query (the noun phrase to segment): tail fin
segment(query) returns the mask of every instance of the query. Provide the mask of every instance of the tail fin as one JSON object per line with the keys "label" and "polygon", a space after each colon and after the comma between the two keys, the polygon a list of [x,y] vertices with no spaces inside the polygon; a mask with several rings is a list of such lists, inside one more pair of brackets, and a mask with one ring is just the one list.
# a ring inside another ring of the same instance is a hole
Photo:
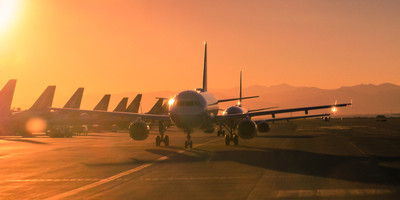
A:
{"label": "tail fin", "polygon": [[207,42],[204,42],[204,49],[205,47],[204,54],[204,61],[203,76],[203,81],[202,92],[207,92]]}
{"label": "tail fin", "polygon": [[138,111],[139,109],[142,96],[142,94],[137,94],[137,96],[132,101],[128,107],[125,111],[126,112],[138,113]]}
{"label": "tail fin", "polygon": [[17,79],[10,79],[0,92],[0,114],[1,116],[5,116],[5,114],[9,114],[10,112],[12,101],[15,89]]}
{"label": "tail fin", "polygon": [[158,100],[150,110],[150,111],[146,113],[148,114],[159,114],[161,112],[163,105],[163,100],[164,102],[165,98],[159,98]]}
{"label": "tail fin", "polygon": [[115,109],[114,110],[114,111],[123,112],[126,110],[127,103],[128,101],[128,97],[124,97],[119,103]]}
{"label": "tail fin", "polygon": [[239,95],[239,99],[238,106],[241,107],[242,101],[242,69],[240,72],[240,82]]}
{"label": "tail fin", "polygon": [[81,104],[84,88],[78,88],[76,91],[64,106],[63,108],[72,108],[79,109]]}
{"label": "tail fin", "polygon": [[48,86],[45,90],[32,106],[29,110],[32,111],[41,111],[48,110],[52,105],[55,92],[56,86]]}
{"label": "tail fin", "polygon": [[108,110],[109,103],[111,95],[110,94],[106,94],[94,108],[93,110],[97,110],[106,111]]}

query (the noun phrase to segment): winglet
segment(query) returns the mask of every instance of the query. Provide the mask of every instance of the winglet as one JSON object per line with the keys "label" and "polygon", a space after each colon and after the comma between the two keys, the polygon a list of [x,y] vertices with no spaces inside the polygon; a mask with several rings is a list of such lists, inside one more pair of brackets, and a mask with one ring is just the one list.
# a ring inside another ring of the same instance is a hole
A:
{"label": "winglet", "polygon": [[107,111],[108,108],[111,95],[110,94],[106,94],[95,107],[93,110],[98,110]]}
{"label": "winglet", "polygon": [[84,90],[84,88],[78,88],[76,91],[64,106],[63,108],[72,108],[79,109],[81,104],[83,94]]}
{"label": "winglet", "polygon": [[2,114],[10,113],[11,106],[17,80],[15,79],[10,79],[3,88],[0,92],[0,115],[1,115],[5,116]]}
{"label": "winglet", "polygon": [[34,111],[41,111],[48,110],[52,105],[55,92],[56,86],[52,85],[54,86],[48,86],[45,90],[32,106],[29,110]]}

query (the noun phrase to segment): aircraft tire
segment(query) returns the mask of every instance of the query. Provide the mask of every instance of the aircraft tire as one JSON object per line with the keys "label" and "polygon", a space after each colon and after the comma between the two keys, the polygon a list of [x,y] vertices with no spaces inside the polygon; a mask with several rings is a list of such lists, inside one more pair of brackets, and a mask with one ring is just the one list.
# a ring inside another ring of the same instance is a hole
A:
{"label": "aircraft tire", "polygon": [[230,136],[229,135],[225,135],[225,145],[229,145],[230,143]]}
{"label": "aircraft tire", "polygon": [[160,146],[161,142],[161,137],[160,136],[156,136],[156,146]]}
{"label": "aircraft tire", "polygon": [[238,145],[239,141],[239,139],[237,135],[234,135],[233,138],[234,145]]}
{"label": "aircraft tire", "polygon": [[164,138],[164,142],[165,146],[169,146],[169,137],[167,134]]}

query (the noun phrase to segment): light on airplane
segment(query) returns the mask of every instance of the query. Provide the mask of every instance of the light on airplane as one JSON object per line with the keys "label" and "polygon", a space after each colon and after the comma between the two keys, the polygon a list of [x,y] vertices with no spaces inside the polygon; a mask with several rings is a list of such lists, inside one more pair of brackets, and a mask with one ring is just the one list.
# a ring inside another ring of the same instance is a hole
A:
{"label": "light on airplane", "polygon": [[338,111],[338,110],[335,106],[331,108],[331,112],[334,113]]}
{"label": "light on airplane", "polygon": [[169,99],[168,104],[170,106],[172,106],[174,104],[175,100],[176,99],[173,98]]}

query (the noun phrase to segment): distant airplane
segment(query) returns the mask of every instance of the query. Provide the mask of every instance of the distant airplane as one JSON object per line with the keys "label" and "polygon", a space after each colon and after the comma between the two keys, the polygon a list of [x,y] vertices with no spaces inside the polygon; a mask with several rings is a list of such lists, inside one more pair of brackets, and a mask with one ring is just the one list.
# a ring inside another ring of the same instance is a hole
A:
{"label": "distant airplane", "polygon": [[[237,146],[239,142],[239,137],[236,133],[236,131],[239,127],[240,123],[244,120],[240,118],[232,118],[230,119],[222,120],[219,124],[219,129],[217,135],[225,135],[225,145],[229,145],[231,141]],[[254,113],[257,111],[268,110],[277,107],[258,108],[260,109],[249,110],[243,107],[242,104],[242,71],[240,71],[240,79],[239,96],[239,100],[237,105],[231,106],[225,109],[222,113],[222,115],[227,117],[231,115],[246,114],[251,115],[249,114]],[[328,116],[331,114],[321,114],[319,115],[311,115],[291,117],[281,118],[277,118],[262,120],[254,120],[257,126],[259,132],[263,133],[270,131],[270,126],[267,122],[271,121],[288,120],[302,118],[319,117]],[[238,130],[239,134],[246,131],[247,128],[243,128]],[[223,127],[229,132],[226,135],[222,127]],[[243,135],[241,136],[244,138],[247,136]]]}
{"label": "distant airplane", "polygon": [[[254,116],[271,115],[274,119],[276,114],[303,111],[307,114],[309,110],[313,110],[337,107],[343,107],[351,104],[350,103],[297,108],[262,111],[246,113],[234,113],[227,115],[218,115],[219,105],[220,102],[233,101],[239,100],[240,98],[225,99],[218,100],[211,93],[207,92],[207,43],[204,43],[205,50],[204,55],[203,87],[195,90],[188,90],[180,92],[173,98],[169,100],[169,111],[168,115],[132,113],[122,112],[92,111],[88,110],[53,108],[55,110],[67,110],[75,112],[102,113],[111,116],[134,116],[139,117],[136,121],[132,122],[129,127],[129,133],[132,139],[137,140],[143,140],[147,138],[149,133],[149,126],[142,120],[158,120],[161,122],[172,122],[179,128],[183,130],[186,134],[185,148],[192,147],[191,133],[196,129],[205,130],[210,130],[218,123],[223,123],[229,120],[238,120],[238,125],[237,130],[240,137],[244,139],[249,139],[256,136],[257,124],[250,118]],[[167,143],[164,131],[167,127],[159,127],[161,135],[156,137],[156,145],[160,145],[163,141],[165,145],[169,145],[169,137]],[[267,124],[266,120],[261,124]],[[249,97],[243,97],[242,99],[251,98]]]}

